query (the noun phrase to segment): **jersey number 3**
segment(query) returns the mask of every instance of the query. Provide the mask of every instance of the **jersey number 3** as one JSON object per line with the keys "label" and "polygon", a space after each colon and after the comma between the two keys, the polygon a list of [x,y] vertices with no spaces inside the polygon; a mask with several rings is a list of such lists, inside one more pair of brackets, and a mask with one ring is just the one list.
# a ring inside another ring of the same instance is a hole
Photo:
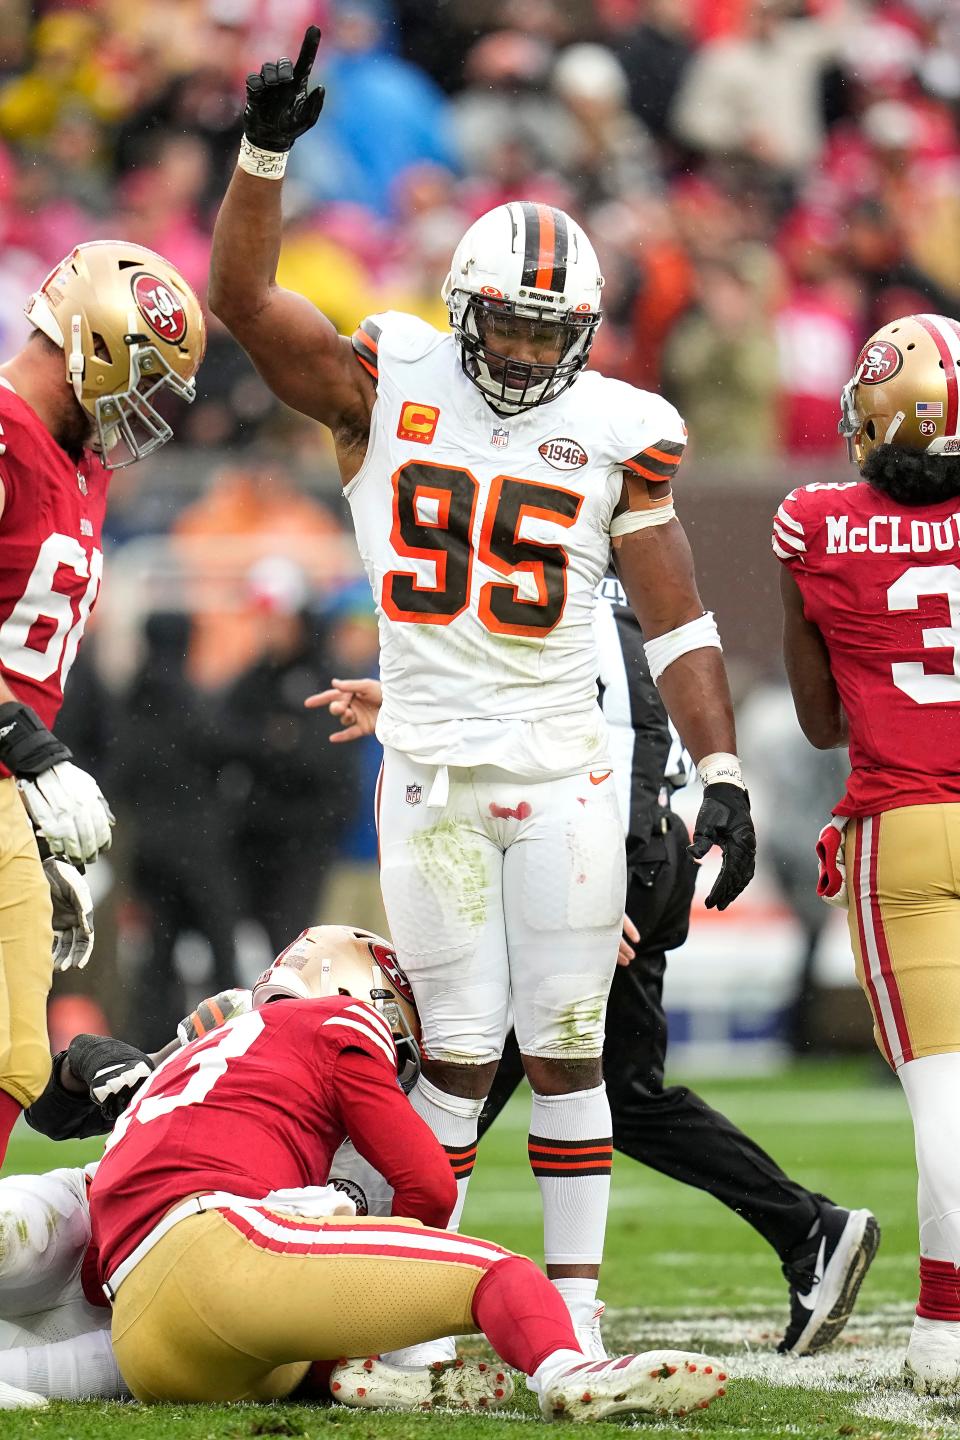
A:
{"label": "jersey number 3", "polygon": [[413,460],[401,466],[393,476],[393,525],[390,542],[400,556],[431,560],[436,566],[435,585],[423,585],[411,571],[389,571],[384,578],[381,601],[385,614],[394,621],[422,624],[447,625],[468,607],[475,553],[483,564],[508,577],[518,571],[529,573],[538,592],[535,599],[521,599],[518,586],[510,580],[483,583],[478,598],[478,613],[485,627],[494,633],[540,637],[550,632],[561,618],[567,594],[567,554],[562,546],[518,537],[525,517],[538,517],[567,528],[575,523],[584,497],[553,485],[501,476],[494,479],[483,516],[478,547],[474,550],[472,539],[479,487],[470,470]]}
{"label": "jersey number 3", "polygon": [[960,569],[954,564],[926,567],[916,566],[908,568],[887,590],[887,600],[889,611],[917,610],[921,597],[940,596],[947,599],[950,618],[950,626],[925,628],[922,632],[923,647],[937,649],[950,647],[953,652],[952,670],[948,673],[928,672],[922,663],[914,661],[893,663],[892,670],[894,685],[919,704],[960,703]]}

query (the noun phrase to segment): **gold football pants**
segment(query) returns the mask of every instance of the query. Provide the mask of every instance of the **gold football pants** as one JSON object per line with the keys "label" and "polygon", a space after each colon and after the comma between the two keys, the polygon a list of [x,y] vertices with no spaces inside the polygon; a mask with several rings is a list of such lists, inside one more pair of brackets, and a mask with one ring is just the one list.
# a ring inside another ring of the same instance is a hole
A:
{"label": "gold football pants", "polygon": [[279,1398],[292,1392],[315,1360],[372,1354],[435,1338],[478,1331],[471,1312],[474,1292],[485,1271],[509,1253],[488,1242],[425,1228],[418,1221],[376,1217],[305,1219],[252,1207],[190,1215],[165,1233],[120,1285],[114,1307],[112,1338],[121,1373],[137,1399],[205,1402]]}
{"label": "gold football pants", "polygon": [[900,807],[876,816],[850,820],[845,837],[845,858],[849,903],[848,920],[858,979],[871,1006],[876,1044],[894,1069],[917,1058],[960,1051],[960,803]]}
{"label": "gold football pants", "polygon": [[46,1021],[46,1002],[52,979],[52,951],[51,900],[48,882],[42,868],[32,828],[13,778],[0,778],[0,1087],[26,1107],[39,1096],[49,1079],[51,1060]]}

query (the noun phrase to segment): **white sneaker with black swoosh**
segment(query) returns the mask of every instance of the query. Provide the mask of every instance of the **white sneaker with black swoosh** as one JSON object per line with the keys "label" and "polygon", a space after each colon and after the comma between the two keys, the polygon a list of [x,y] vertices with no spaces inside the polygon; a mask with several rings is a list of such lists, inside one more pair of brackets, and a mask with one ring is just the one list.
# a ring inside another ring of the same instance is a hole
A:
{"label": "white sneaker with black swoosh", "polygon": [[790,1287],[790,1320],[785,1335],[778,1347],[779,1352],[800,1355],[815,1353],[834,1342],[849,1319],[862,1281],[879,1245],[880,1231],[875,1217],[867,1210],[848,1210],[826,1202],[821,1208],[818,1222],[801,1251],[782,1267]]}

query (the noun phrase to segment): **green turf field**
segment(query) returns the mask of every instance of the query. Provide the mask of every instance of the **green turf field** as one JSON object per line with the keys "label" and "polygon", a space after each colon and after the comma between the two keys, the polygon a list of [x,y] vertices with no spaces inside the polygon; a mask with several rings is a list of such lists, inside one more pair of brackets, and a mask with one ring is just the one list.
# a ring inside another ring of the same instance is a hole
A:
{"label": "green turf field", "polygon": [[[608,1305],[607,1339],[611,1349],[702,1348],[723,1358],[734,1380],[725,1398],[694,1419],[643,1423],[639,1429],[659,1434],[763,1440],[769,1437],[920,1437],[960,1440],[960,1407],[903,1393],[897,1378],[916,1295],[915,1177],[910,1128],[899,1087],[871,1064],[809,1066],[774,1080],[713,1081],[697,1086],[713,1103],[726,1110],[803,1182],[850,1206],[871,1206],[881,1222],[883,1241],[848,1330],[833,1350],[807,1360],[785,1360],[773,1353],[787,1316],[786,1289],[776,1258],[753,1231],[711,1199],[617,1158],[601,1294]],[[439,1434],[459,1440],[498,1436],[540,1423],[520,1382],[518,1402],[508,1417],[398,1416],[294,1406],[150,1410],[118,1405],[52,1406],[49,1412],[0,1413],[1,1440],[120,1440],[156,1440],[267,1435],[325,1436],[337,1428],[340,1440],[424,1440]],[[519,1097],[481,1148],[463,1227],[542,1259],[537,1190],[525,1158],[527,1102]],[[88,1143],[54,1146],[18,1131],[5,1172],[76,1163],[97,1153]],[[559,1440],[580,1427],[552,1427]]]}

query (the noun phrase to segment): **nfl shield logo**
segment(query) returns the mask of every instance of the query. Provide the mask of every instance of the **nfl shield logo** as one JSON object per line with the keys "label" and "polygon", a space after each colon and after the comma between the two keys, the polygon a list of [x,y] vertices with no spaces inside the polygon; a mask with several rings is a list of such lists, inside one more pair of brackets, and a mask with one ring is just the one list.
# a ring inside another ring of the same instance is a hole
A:
{"label": "nfl shield logo", "polygon": [[494,447],[504,448],[509,444],[510,433],[506,427],[495,426],[492,430],[490,442]]}
{"label": "nfl shield logo", "polygon": [[414,806],[421,804],[422,794],[422,785],[418,783],[415,783],[406,785],[406,804]]}

